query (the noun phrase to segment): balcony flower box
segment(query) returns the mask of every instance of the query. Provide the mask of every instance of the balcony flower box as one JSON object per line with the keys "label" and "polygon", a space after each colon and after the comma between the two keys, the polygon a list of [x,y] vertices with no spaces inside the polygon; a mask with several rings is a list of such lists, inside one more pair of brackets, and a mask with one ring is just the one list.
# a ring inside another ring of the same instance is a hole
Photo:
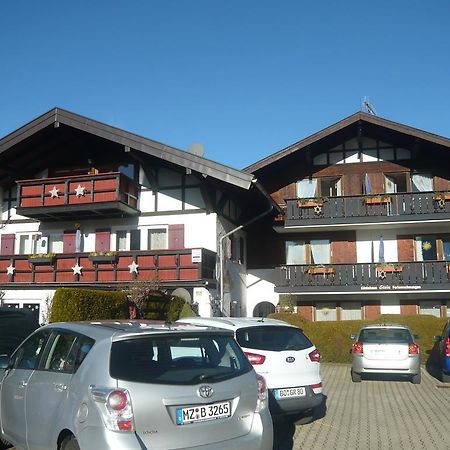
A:
{"label": "balcony flower box", "polygon": [[297,201],[297,206],[300,208],[307,208],[322,207],[324,202],[323,199],[301,199]]}
{"label": "balcony flower box", "polygon": [[325,275],[330,274],[334,274],[335,272],[334,268],[331,266],[311,266],[306,269],[306,273],[312,275],[316,275],[321,274]]}
{"label": "balcony flower box", "polygon": [[385,265],[380,265],[376,267],[377,272],[383,272],[388,273],[401,272],[404,270],[403,269],[402,265],[392,264],[387,264]]}
{"label": "balcony flower box", "polygon": [[107,252],[103,253],[95,252],[88,255],[89,260],[95,263],[116,263],[118,258],[118,255],[114,252]]}
{"label": "balcony flower box", "polygon": [[391,202],[391,196],[389,195],[371,195],[373,196],[368,196],[364,197],[364,203],[367,204],[387,204]]}
{"label": "balcony flower box", "polygon": [[28,260],[31,264],[36,265],[52,265],[55,263],[56,255],[54,254],[38,254],[34,255],[29,255]]}
{"label": "balcony flower box", "polygon": [[435,201],[444,200],[450,200],[450,192],[436,192],[435,194],[434,192],[434,197],[433,197]]}
{"label": "balcony flower box", "polygon": [[380,279],[382,279],[386,278],[387,273],[400,273],[403,271],[403,267],[401,265],[395,264],[388,264],[384,265],[380,265],[376,267],[376,271],[377,275]]}

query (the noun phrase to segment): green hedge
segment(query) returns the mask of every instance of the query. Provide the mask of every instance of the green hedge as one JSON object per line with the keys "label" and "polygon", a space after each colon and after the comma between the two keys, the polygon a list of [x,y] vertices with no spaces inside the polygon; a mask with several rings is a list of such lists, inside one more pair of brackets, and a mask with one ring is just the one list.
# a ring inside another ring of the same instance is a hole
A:
{"label": "green hedge", "polygon": [[404,324],[410,327],[413,333],[419,335],[417,341],[420,347],[421,353],[421,360],[424,365],[427,362],[431,354],[434,345],[433,336],[440,335],[447,319],[442,319],[427,315],[381,315],[377,319],[368,321],[359,320],[349,321],[336,321],[314,322],[307,321],[298,314],[282,313],[273,313],[270,317],[286,321],[303,329],[306,334],[320,351],[323,362],[346,363],[351,363],[351,357],[350,350],[352,345],[351,334],[356,333],[363,324],[370,323],[393,323]]}
{"label": "green hedge", "polygon": [[60,288],[56,290],[52,300],[51,311],[49,319],[50,322],[78,321],[108,319],[129,319],[129,304],[126,293],[122,292],[85,289],[79,288]]}

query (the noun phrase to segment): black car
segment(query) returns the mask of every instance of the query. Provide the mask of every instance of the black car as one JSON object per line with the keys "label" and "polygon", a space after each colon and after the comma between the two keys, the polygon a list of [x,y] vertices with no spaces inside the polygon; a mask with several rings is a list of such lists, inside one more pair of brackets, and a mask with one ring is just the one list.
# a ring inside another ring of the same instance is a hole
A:
{"label": "black car", "polygon": [[37,318],[31,310],[22,308],[16,308],[0,307],[0,355],[11,355],[18,345],[35,330],[40,326]]}

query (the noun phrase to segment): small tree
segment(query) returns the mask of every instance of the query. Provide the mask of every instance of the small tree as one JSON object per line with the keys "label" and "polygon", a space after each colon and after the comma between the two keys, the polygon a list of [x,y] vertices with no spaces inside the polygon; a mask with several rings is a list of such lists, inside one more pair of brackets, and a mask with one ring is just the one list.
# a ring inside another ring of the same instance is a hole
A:
{"label": "small tree", "polygon": [[129,289],[125,291],[130,301],[131,301],[135,304],[138,311],[140,317],[144,317],[144,308],[146,303],[156,292],[161,292],[159,280],[154,280],[136,281]]}
{"label": "small tree", "polygon": [[284,312],[293,313],[295,310],[295,305],[292,294],[280,294],[279,298],[279,302],[277,306],[277,312]]}

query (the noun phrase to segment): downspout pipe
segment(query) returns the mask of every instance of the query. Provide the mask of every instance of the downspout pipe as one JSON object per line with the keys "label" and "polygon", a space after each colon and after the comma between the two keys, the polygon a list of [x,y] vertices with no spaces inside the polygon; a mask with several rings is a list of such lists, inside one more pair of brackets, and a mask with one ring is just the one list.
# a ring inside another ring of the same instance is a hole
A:
{"label": "downspout pipe", "polygon": [[249,220],[243,224],[233,229],[224,235],[219,239],[219,275],[220,297],[220,309],[223,314],[224,296],[224,288],[223,284],[224,274],[224,266],[223,243],[224,239],[251,224],[270,213],[274,208],[274,201],[264,190],[257,182],[257,178],[253,178],[252,182],[263,194],[269,202],[269,207],[261,213],[254,217]]}

